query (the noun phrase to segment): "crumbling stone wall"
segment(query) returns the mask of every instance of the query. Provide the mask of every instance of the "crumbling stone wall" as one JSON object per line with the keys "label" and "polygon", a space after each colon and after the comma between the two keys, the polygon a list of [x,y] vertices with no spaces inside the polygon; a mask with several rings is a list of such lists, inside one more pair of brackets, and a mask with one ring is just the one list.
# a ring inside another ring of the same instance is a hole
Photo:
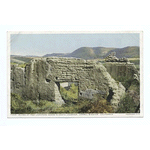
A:
{"label": "crumbling stone wall", "polygon": [[18,65],[12,65],[11,68],[11,93],[16,93],[22,96],[22,95],[24,92],[25,86],[24,88],[25,84],[24,71],[26,69],[22,68],[16,66]]}
{"label": "crumbling stone wall", "polygon": [[[79,90],[79,97],[85,97],[91,99],[97,93],[108,96],[110,95],[110,91],[112,91],[111,99],[110,101],[113,107],[117,108],[121,98],[125,94],[125,89],[121,83],[117,83],[110,75],[107,71],[105,67],[100,63],[95,63],[87,60],[72,58],[36,58],[31,61],[31,63],[26,66],[24,70],[20,68],[13,66],[11,72],[11,84],[12,92],[20,94],[24,99],[31,100],[46,100],[53,101],[59,104],[63,104],[64,102],[59,93],[59,88],[60,82],[78,82]],[[86,94],[90,89],[90,95]],[[15,86],[19,83],[20,86],[18,87]],[[16,79],[19,75],[21,78]]]}
{"label": "crumbling stone wall", "polygon": [[105,66],[109,74],[115,79],[119,78],[120,77],[125,77],[129,79],[131,78],[133,79],[135,74],[139,75],[138,74],[138,72],[134,64],[129,62],[107,62],[106,61]]}

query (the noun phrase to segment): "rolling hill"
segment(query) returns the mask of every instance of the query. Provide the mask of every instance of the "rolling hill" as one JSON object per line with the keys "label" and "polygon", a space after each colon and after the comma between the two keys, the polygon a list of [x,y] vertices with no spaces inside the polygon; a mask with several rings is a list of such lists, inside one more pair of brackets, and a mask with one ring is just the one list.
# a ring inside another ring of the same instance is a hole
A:
{"label": "rolling hill", "polygon": [[[130,58],[139,58],[140,52],[139,47],[135,46],[127,46],[129,47],[119,48],[115,48],[99,47],[83,47],[79,48],[71,53],[57,53],[47,54],[42,57],[71,57],[87,59],[94,59],[101,58],[101,59],[106,57],[107,56],[112,52],[116,52],[116,56],[119,58],[123,57]],[[11,55],[11,62],[14,63],[29,63],[31,59],[35,57],[39,57],[40,56],[35,56],[31,55],[25,56],[15,55]]]}
{"label": "rolling hill", "polygon": [[76,50],[71,53],[66,53],[68,54],[63,53],[59,53],[47,54],[42,57],[54,57],[52,56],[59,57],[71,57],[87,59],[106,58],[104,57],[108,56],[111,52],[116,52],[116,56],[119,58],[123,57],[132,58],[139,58],[139,47],[135,46],[131,46],[131,47],[118,48],[114,48],[98,47],[82,47]]}
{"label": "rolling hill", "polygon": [[140,54],[139,47],[135,46],[131,46],[133,47],[127,47],[123,48],[119,49],[121,48],[114,49],[108,52],[105,56],[109,55],[111,52],[116,52],[116,56],[119,58],[123,57],[130,58],[139,58]]}
{"label": "rolling hill", "polygon": [[12,55],[11,54],[10,59],[11,63],[18,63],[16,64],[29,63],[30,62],[32,58],[24,56]]}

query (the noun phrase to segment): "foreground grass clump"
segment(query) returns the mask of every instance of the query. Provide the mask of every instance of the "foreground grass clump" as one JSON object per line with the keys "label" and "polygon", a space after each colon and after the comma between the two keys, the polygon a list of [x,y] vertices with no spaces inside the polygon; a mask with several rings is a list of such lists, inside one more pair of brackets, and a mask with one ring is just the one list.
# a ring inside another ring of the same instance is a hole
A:
{"label": "foreground grass clump", "polygon": [[11,113],[14,114],[27,114],[40,113],[44,113],[48,111],[50,112],[55,111],[55,110],[58,106],[55,103],[47,101],[48,100],[43,100],[37,103],[34,102],[30,100],[26,101],[22,100],[20,96],[17,94],[11,93]]}
{"label": "foreground grass clump", "polygon": [[44,100],[39,101],[41,102],[35,103],[31,100],[27,101],[23,101],[19,95],[11,93],[11,113],[14,114],[33,114],[40,113],[38,114],[59,113],[112,113],[113,111],[113,109],[110,104],[107,100],[96,98],[93,100],[92,101],[88,99],[81,99],[76,103],[74,104],[70,102],[65,104],[61,106],[59,106],[53,102],[51,102]]}
{"label": "foreground grass clump", "polygon": [[12,93],[11,94],[11,112],[12,114],[16,114],[21,113],[21,114],[28,111],[28,108],[26,107],[26,103],[23,101],[19,95]]}

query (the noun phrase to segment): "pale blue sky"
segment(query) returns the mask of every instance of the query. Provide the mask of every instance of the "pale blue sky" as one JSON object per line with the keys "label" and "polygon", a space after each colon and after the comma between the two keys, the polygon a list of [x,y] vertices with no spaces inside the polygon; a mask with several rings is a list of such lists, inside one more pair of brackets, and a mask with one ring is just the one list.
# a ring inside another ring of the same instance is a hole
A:
{"label": "pale blue sky", "polygon": [[11,54],[18,55],[35,55],[42,56],[46,54],[57,53],[69,53],[81,47],[109,47],[122,48],[128,46],[139,46],[139,33],[98,33],[90,34],[92,33],[84,34],[86,33],[79,34],[76,33],[72,34],[12,34],[11,37]]}

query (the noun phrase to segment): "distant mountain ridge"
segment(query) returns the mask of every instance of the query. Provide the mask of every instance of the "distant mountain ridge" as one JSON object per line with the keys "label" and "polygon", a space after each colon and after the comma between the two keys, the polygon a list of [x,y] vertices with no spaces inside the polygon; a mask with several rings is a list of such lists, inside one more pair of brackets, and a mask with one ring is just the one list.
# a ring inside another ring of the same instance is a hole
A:
{"label": "distant mountain ridge", "polygon": [[33,55],[24,55],[26,56],[22,55],[9,55],[12,57],[39,57],[41,56]]}
{"label": "distant mountain ridge", "polygon": [[139,47],[137,46],[127,46],[129,47],[119,48],[115,48],[99,47],[83,47],[79,48],[71,53],[57,53],[47,54],[42,57],[54,57],[52,56],[59,57],[71,57],[87,59],[106,58],[104,57],[108,56],[111,52],[116,52],[116,56],[119,58],[123,57],[132,58],[139,58],[139,52],[140,54]]}
{"label": "distant mountain ridge", "polygon": [[52,56],[60,57],[64,57],[62,56],[66,57],[64,56],[70,53],[53,53],[51,54],[47,54],[42,57],[54,57]]}

